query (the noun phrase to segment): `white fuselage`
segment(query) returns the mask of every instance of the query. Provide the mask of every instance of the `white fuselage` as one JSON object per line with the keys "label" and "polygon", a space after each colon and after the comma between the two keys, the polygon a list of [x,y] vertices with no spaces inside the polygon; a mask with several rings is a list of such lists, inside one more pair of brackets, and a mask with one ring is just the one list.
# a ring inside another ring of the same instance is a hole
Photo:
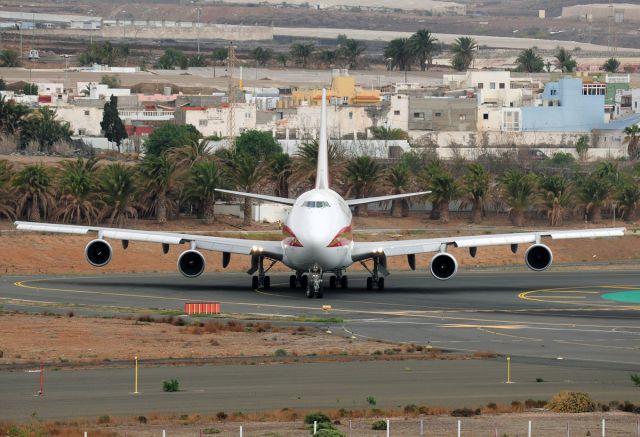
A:
{"label": "white fuselage", "polygon": [[351,253],[353,247],[352,226],[352,215],[349,207],[341,196],[333,190],[327,189],[314,189],[304,193],[297,198],[288,216],[283,225],[283,231],[285,238],[282,242],[284,253],[283,263],[289,267],[299,272],[303,272],[312,269],[319,269],[323,271],[336,271],[347,267],[352,264]]}

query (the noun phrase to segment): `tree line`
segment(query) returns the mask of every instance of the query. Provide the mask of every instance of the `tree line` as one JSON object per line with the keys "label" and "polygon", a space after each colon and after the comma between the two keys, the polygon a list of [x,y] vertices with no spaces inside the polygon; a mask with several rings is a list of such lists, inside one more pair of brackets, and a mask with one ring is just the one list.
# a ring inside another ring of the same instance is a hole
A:
{"label": "tree line", "polygon": [[[214,190],[222,188],[292,197],[312,187],[315,179],[318,145],[316,141],[305,141],[294,156],[288,156],[268,132],[248,131],[237,137],[234,147],[211,152],[196,130],[189,127],[166,124],[151,135],[145,145],[147,154],[137,163],[105,162],[93,158],[64,161],[55,166],[32,164],[16,169],[6,160],[0,162],[0,214],[10,219],[45,220],[79,224],[105,223],[110,226],[124,226],[131,219],[148,218],[164,223],[183,215],[197,216],[209,224],[215,222],[214,201],[225,198]],[[588,170],[578,165],[570,155],[557,154],[551,162],[559,166],[541,167],[534,171],[525,170],[514,160],[444,161],[429,153],[407,152],[397,162],[391,163],[366,156],[347,157],[336,144],[330,144],[329,151],[333,188],[349,198],[432,190],[431,194],[420,201],[432,203],[430,218],[445,223],[450,220],[449,205],[456,204],[464,211],[468,211],[471,223],[481,223],[489,211],[506,211],[515,226],[524,226],[527,216],[546,217],[550,226],[559,226],[570,217],[580,219],[585,215],[594,223],[601,222],[603,210],[615,208],[619,217],[631,221],[635,220],[640,194],[640,166],[621,168],[614,162],[600,162]],[[409,215],[410,204],[408,200],[397,200],[391,203],[389,214],[396,217]],[[251,223],[251,200],[244,199],[245,224]],[[367,205],[355,208],[355,215],[367,215]]]}

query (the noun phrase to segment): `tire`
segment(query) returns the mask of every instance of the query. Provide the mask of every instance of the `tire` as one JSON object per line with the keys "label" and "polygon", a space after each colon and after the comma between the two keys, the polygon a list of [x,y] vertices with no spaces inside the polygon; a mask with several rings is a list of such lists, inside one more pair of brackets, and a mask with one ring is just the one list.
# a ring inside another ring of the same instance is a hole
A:
{"label": "tire", "polygon": [[306,289],[308,285],[308,278],[306,275],[302,275],[300,279],[300,283],[301,287]]}
{"label": "tire", "polygon": [[254,289],[254,290],[259,288],[259,281],[258,276],[254,276],[256,275],[252,276],[252,289]]}
{"label": "tire", "polygon": [[345,275],[341,277],[340,282],[340,287],[343,289],[347,289],[348,287],[348,277]]}
{"label": "tire", "polygon": [[366,289],[368,290],[372,290],[373,288],[373,278],[371,277],[367,277],[366,282]]}
{"label": "tire", "polygon": [[383,277],[382,277],[378,279],[378,290],[384,290],[385,285],[385,281]]}
{"label": "tire", "polygon": [[329,279],[329,288],[333,290],[334,289],[336,289],[337,285],[337,279],[335,276],[331,276]]}
{"label": "tire", "polygon": [[295,289],[297,285],[297,279],[296,275],[291,275],[289,279],[289,286],[291,289]]}
{"label": "tire", "polygon": [[314,298],[314,292],[312,288],[308,286],[306,286],[305,289],[306,297],[311,299]]}
{"label": "tire", "polygon": [[323,297],[323,287],[320,287],[317,293],[315,293],[315,297],[318,299],[322,299]]}
{"label": "tire", "polygon": [[263,279],[263,288],[266,289],[270,289],[270,276],[265,276]]}

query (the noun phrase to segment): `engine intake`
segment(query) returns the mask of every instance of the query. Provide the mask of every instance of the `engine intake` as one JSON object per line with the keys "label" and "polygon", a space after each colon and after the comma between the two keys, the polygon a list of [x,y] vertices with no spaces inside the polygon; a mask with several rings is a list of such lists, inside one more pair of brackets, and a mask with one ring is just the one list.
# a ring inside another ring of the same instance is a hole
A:
{"label": "engine intake", "polygon": [[431,273],[433,277],[439,280],[444,281],[449,279],[456,275],[458,269],[458,265],[457,261],[454,256],[448,253],[439,253],[433,257],[431,262],[430,269]]}
{"label": "engine intake", "polygon": [[187,250],[180,255],[177,262],[178,268],[181,274],[188,278],[195,278],[199,276],[203,273],[205,269],[206,263],[204,256],[199,252],[195,250]]}
{"label": "engine intake", "polygon": [[85,249],[85,258],[92,266],[97,267],[102,267],[106,265],[111,261],[112,257],[112,249],[110,245],[107,241],[100,239],[95,239],[88,243]]}
{"label": "engine intake", "polygon": [[527,267],[534,271],[542,271],[547,269],[552,263],[553,259],[553,255],[551,249],[547,246],[543,244],[534,244],[527,249],[524,255],[525,263]]}

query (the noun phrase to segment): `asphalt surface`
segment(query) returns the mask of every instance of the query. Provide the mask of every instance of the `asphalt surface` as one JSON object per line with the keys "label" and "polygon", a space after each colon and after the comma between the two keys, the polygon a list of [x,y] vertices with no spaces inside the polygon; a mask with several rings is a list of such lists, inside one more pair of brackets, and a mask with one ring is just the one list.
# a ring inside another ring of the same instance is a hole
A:
{"label": "asphalt surface", "polygon": [[[273,275],[271,291],[251,291],[249,275],[239,273],[209,274],[193,280],[168,274],[74,277],[0,277],[0,298],[5,308],[30,308],[42,311],[41,304],[78,305],[73,311],[108,312],[108,307],[129,308],[133,312],[146,308],[181,310],[186,302],[221,302],[223,312],[288,316],[334,317],[345,321],[325,324],[334,334],[427,344],[444,349],[471,351],[494,351],[512,357],[514,384],[507,385],[505,358],[467,361],[424,361],[224,366],[206,366],[147,368],[141,373],[142,395],[132,396],[132,369],[111,369],[47,372],[45,398],[34,398],[38,379],[33,373],[0,372],[0,418],[26,417],[36,410],[42,418],[105,414],[135,414],[139,411],[202,411],[267,409],[289,407],[362,407],[366,396],[376,396],[381,407],[423,403],[453,405],[508,401],[525,397],[545,399],[562,388],[586,391],[599,400],[628,399],[639,401],[640,392],[629,382],[629,373],[640,371],[640,304],[636,290],[640,290],[640,271],[555,271],[538,273],[523,271],[482,271],[463,273],[448,282],[437,281],[425,273],[396,273],[387,278],[385,291],[365,291],[363,275],[351,275],[349,290],[326,290],[324,300],[307,299],[301,289],[288,289],[288,275]],[[173,377],[179,378],[185,391],[177,394],[161,393],[161,380]],[[321,305],[332,305],[328,312]]]}

